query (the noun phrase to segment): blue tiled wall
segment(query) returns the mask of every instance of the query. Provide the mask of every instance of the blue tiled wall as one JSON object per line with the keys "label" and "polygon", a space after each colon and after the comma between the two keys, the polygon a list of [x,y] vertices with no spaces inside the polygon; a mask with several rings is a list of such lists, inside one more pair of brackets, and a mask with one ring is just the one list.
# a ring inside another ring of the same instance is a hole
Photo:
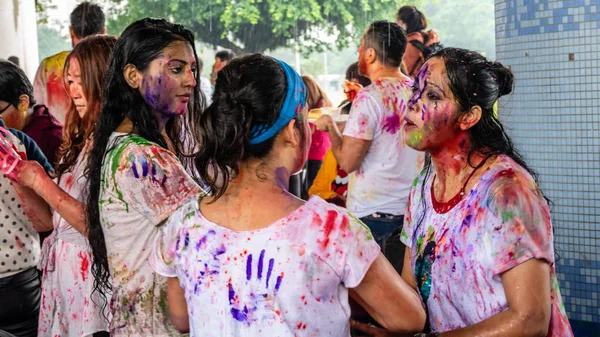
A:
{"label": "blue tiled wall", "polygon": [[585,326],[588,332],[581,331],[577,336],[600,336],[600,41],[600,0],[495,0],[497,60],[510,67],[516,75],[516,86],[512,95],[500,101],[500,116],[520,150],[524,153],[528,162],[540,175],[542,189],[553,202],[552,215],[555,232],[555,247],[560,257],[556,265],[565,306],[570,319]]}

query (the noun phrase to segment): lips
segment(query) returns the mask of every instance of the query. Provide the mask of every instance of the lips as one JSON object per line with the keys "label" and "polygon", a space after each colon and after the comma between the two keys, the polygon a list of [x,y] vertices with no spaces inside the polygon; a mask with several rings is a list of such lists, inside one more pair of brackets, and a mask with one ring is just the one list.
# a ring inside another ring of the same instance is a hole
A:
{"label": "lips", "polygon": [[404,130],[409,130],[416,129],[417,127],[417,125],[408,118],[406,117],[405,116],[404,121],[405,121]]}

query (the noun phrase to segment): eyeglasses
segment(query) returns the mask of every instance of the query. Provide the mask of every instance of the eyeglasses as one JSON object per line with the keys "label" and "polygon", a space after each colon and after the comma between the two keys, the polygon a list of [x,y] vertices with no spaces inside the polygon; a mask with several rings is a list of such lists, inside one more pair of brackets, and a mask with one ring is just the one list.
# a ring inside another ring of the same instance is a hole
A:
{"label": "eyeglasses", "polygon": [[8,103],[10,104],[5,105],[7,106],[5,107],[4,108],[0,110],[0,115],[6,111],[12,104]]}

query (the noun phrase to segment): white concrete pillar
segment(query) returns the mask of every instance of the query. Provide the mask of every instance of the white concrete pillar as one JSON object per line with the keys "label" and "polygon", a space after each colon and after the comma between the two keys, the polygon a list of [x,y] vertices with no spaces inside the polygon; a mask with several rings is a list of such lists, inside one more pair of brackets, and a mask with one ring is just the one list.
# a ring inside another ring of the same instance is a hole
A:
{"label": "white concrete pillar", "polygon": [[20,65],[32,81],[39,64],[38,53],[37,28],[35,8],[35,0],[0,0],[0,58],[6,59],[10,56],[17,56],[20,60]]}

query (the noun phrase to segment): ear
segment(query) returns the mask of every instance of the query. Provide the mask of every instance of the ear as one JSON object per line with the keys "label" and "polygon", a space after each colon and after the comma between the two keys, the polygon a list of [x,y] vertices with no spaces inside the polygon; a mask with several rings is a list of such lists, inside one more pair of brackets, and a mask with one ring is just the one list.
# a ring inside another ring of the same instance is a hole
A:
{"label": "ear", "polygon": [[296,121],[297,120],[293,119],[286,125],[282,131],[283,140],[284,140],[286,144],[294,146],[299,146],[300,144],[300,135],[296,127],[295,128]]}
{"label": "ear", "polygon": [[70,38],[73,40],[75,37],[74,31],[72,27],[70,25],[69,30]]}
{"label": "ear", "polygon": [[477,106],[473,106],[470,110],[463,114],[459,117],[459,126],[461,130],[465,131],[469,129],[479,122],[481,118],[482,114],[482,110],[480,106],[476,105]]}
{"label": "ear", "polygon": [[127,64],[123,72],[123,75],[125,79],[129,86],[135,89],[137,89],[140,87],[143,76],[142,75],[135,66],[131,64]]}
{"label": "ear", "polygon": [[377,54],[374,48],[368,48],[366,51],[366,59],[367,63],[371,64],[376,62],[377,60]]}
{"label": "ear", "polygon": [[30,99],[28,95],[24,94],[23,94],[19,96],[18,110],[21,112],[27,111],[29,109],[30,105]]}
{"label": "ear", "polygon": [[105,26],[100,34],[105,35],[107,31]]}

